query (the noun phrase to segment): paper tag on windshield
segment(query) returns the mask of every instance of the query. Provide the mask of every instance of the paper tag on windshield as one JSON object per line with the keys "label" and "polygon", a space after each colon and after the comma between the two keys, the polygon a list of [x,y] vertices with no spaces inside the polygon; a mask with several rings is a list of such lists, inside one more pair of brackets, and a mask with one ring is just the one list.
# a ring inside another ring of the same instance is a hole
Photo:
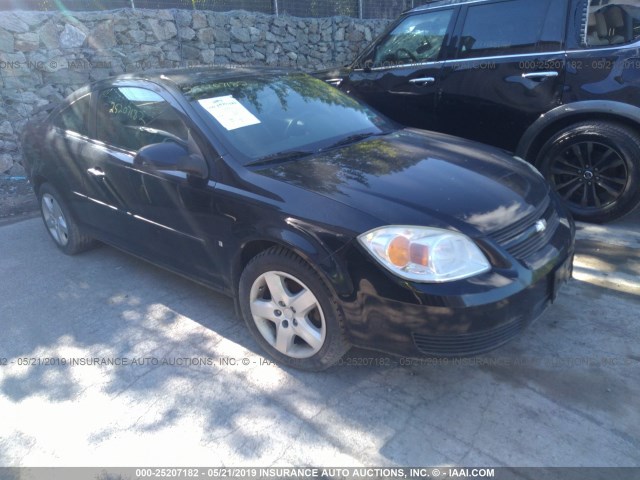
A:
{"label": "paper tag on windshield", "polygon": [[253,125],[260,124],[260,120],[257,118],[238,101],[230,95],[228,96],[211,98],[198,100],[198,103],[222,125],[226,130],[232,130]]}

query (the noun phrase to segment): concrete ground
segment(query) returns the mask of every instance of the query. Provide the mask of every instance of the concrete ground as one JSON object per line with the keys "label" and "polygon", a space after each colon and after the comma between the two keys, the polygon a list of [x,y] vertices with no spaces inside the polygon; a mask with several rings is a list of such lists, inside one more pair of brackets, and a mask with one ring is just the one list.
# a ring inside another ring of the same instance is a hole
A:
{"label": "concrete ground", "polygon": [[[364,351],[352,351],[341,365],[321,374],[308,374],[267,364],[242,323],[236,319],[231,300],[105,246],[73,258],[58,253],[39,219],[29,219],[0,226],[0,466],[362,466],[640,466],[640,212],[610,226],[580,226],[575,276],[548,312],[520,338],[488,356],[492,365],[401,365],[399,359]],[[94,359],[123,359],[128,365],[86,365]]]}

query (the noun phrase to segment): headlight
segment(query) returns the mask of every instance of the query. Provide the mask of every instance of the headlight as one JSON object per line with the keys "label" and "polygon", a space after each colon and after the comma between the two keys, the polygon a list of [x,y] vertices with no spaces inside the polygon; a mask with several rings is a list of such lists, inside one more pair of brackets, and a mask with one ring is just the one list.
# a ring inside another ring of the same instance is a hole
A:
{"label": "headlight", "polygon": [[487,259],[474,242],[464,235],[446,230],[424,227],[390,226],[375,229],[359,236],[358,240],[373,256],[381,264],[393,273],[404,279],[425,283],[440,283],[463,279],[486,272],[491,268]]}

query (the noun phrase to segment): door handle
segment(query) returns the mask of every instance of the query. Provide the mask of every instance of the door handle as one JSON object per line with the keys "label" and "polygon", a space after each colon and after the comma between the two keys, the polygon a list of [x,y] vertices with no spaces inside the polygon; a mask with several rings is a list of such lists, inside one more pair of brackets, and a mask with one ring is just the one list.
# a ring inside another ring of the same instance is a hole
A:
{"label": "door handle", "polygon": [[335,87],[339,87],[342,83],[343,82],[343,78],[332,78],[325,80],[325,82]]}
{"label": "door handle", "polygon": [[95,167],[87,169],[87,173],[88,173],[93,176],[99,178],[103,178],[105,175],[104,171],[100,168]]}
{"label": "door handle", "polygon": [[107,195],[113,197],[109,199],[109,205],[113,205],[113,198],[117,203],[113,208],[117,209],[121,208],[123,212],[127,211],[126,203],[123,199],[119,194],[107,177],[103,169],[99,167],[94,167],[87,169],[87,173],[94,178],[98,185],[106,191]]}
{"label": "door handle", "polygon": [[557,77],[559,76],[559,72],[555,71],[549,71],[547,72],[540,72],[524,73],[523,72],[522,77],[526,79],[541,80],[547,78]]}
{"label": "door handle", "polygon": [[410,80],[409,81],[410,84],[421,86],[425,86],[429,84],[435,83],[435,78],[433,77],[425,77],[423,78],[418,78]]}

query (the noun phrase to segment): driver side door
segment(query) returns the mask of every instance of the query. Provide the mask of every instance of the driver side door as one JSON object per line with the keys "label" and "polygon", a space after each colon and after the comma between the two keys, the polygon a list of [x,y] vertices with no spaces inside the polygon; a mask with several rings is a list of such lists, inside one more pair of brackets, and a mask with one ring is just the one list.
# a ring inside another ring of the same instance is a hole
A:
{"label": "driver side door", "polygon": [[438,97],[440,74],[443,58],[450,38],[449,33],[454,23],[457,10],[453,7],[408,16],[399,22],[363,59],[361,65],[356,65],[342,88],[398,122],[417,128],[432,129],[437,125],[435,115]]}
{"label": "driver side door", "polygon": [[[96,109],[96,130],[100,141],[91,153],[88,180],[92,192],[100,201],[94,203],[96,209],[119,211],[118,226],[109,232],[114,243],[131,252],[168,268],[188,274],[217,287],[221,280],[219,262],[215,247],[215,219],[216,206],[214,181],[180,171],[163,170],[136,162],[136,153],[144,147],[169,142],[179,144],[203,164],[203,171],[209,171],[205,158],[211,156],[190,121],[170,95],[158,87],[114,86],[97,92]],[[104,215],[95,215],[97,220]]]}

